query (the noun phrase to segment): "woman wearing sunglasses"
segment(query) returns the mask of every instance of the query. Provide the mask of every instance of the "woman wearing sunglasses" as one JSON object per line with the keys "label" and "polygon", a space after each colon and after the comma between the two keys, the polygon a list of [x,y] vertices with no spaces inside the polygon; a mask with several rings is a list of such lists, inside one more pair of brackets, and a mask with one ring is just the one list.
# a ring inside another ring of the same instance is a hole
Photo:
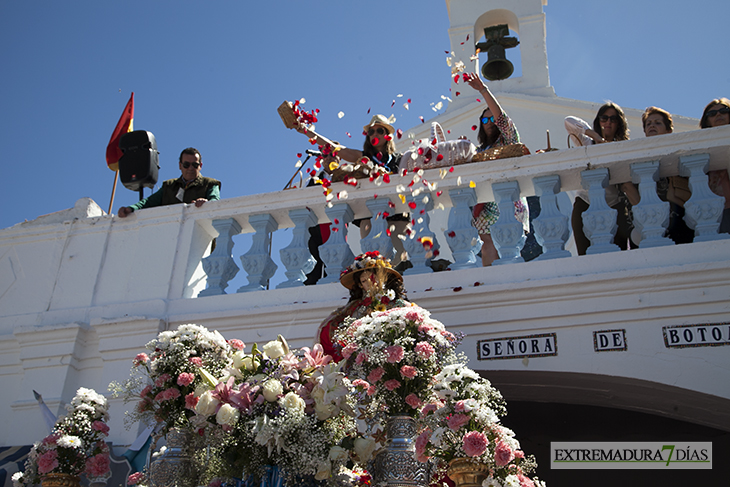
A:
{"label": "woman wearing sunglasses", "polygon": [[[520,143],[520,137],[515,125],[506,113],[480,77],[474,73],[465,74],[464,80],[474,89],[479,92],[487,105],[479,119],[478,128],[478,153],[493,148]],[[472,223],[478,231],[483,244],[481,249],[483,266],[490,266],[499,256],[491,236],[491,225],[495,223],[499,217],[499,208],[495,202],[478,203],[474,208]],[[529,230],[529,215],[526,200],[522,198],[515,202],[515,218]]]}
{"label": "woman wearing sunglasses", "polygon": [[[617,210],[617,223],[618,227],[613,242],[623,250],[639,247],[631,238],[631,233],[634,228],[632,220],[631,206],[639,203],[640,196],[636,187],[633,183],[628,182],[616,185],[611,185],[606,188],[606,201],[610,207]],[[584,134],[590,136],[594,143],[605,143],[618,141],[629,140],[629,132],[628,123],[621,107],[613,102],[607,102],[599,108],[598,112],[593,122],[593,130],[586,129]],[[589,207],[588,195],[586,191],[581,191],[576,198],[574,203],[571,221],[578,254],[585,255],[590,244],[590,240],[584,235],[582,215]]]}
{"label": "woman wearing sunglasses", "polygon": [[[710,189],[716,194],[725,198],[725,204],[719,229],[719,233],[730,233],[730,181],[727,170],[716,170],[708,172]],[[711,128],[730,124],[730,99],[724,97],[712,100],[705,108],[700,123],[700,128]]]}
{"label": "woman wearing sunglasses", "polygon": [[[365,138],[362,150],[347,148],[317,133],[303,124],[298,127],[297,131],[305,135],[321,147],[326,148],[323,152],[330,153],[336,151],[335,160],[343,159],[349,162],[355,163],[367,158],[377,164],[384,167],[392,173],[397,173],[401,160],[402,154],[397,152],[393,138],[395,131],[388,118],[379,114],[373,116],[370,122],[362,128]],[[405,259],[405,251],[402,240],[397,236],[403,233],[410,219],[409,214],[397,214],[387,217],[387,221],[396,228],[391,234],[391,239],[397,253],[393,261],[398,264]],[[359,227],[361,238],[367,237],[371,229],[371,223],[369,219],[357,219],[353,223]],[[325,167],[325,171],[329,172],[329,168]]]}

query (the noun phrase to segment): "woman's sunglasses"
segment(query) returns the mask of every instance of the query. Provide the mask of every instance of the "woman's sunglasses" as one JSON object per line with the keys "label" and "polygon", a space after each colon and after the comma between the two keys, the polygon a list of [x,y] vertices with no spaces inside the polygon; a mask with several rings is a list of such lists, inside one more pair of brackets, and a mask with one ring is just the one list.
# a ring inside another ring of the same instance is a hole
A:
{"label": "woman's sunglasses", "polygon": [[618,123],[620,121],[620,117],[616,115],[607,116],[605,115],[601,115],[598,119],[602,122],[606,122],[610,120],[610,121],[614,123]]}
{"label": "woman's sunglasses", "polygon": [[495,121],[495,120],[494,116],[490,116],[488,117],[483,117],[481,118],[481,122],[482,124],[486,124],[490,122],[494,123]]}
{"label": "woman's sunglasses", "polygon": [[368,132],[368,136],[371,136],[377,133],[379,135],[383,135],[387,132],[386,131],[385,129],[381,127],[376,127],[378,128],[371,128]]}
{"label": "woman's sunglasses", "polygon": [[196,169],[200,168],[202,164],[203,163],[195,162],[190,163],[192,162],[184,161],[186,162],[182,162],[182,167],[186,169],[190,167],[191,165]]}
{"label": "woman's sunglasses", "polygon": [[718,114],[725,114],[730,113],[730,108],[728,107],[722,107],[722,108],[711,110],[709,110],[706,114],[707,117],[713,117],[717,115]]}

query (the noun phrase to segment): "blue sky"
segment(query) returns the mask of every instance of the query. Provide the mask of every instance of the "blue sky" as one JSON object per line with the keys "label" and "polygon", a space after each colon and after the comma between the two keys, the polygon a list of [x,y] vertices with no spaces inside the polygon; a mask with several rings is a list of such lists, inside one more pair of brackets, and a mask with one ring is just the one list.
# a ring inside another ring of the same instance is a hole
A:
{"label": "blue sky", "polygon": [[[0,228],[74,206],[75,200],[88,195],[106,211],[114,179],[103,158],[109,137],[131,92],[135,92],[135,128],[154,132],[160,152],[160,181],[178,176],[177,155],[186,146],[195,146],[203,153],[203,174],[223,180],[223,198],[280,190],[294,171],[298,153],[310,147],[303,136],[285,129],[275,109],[284,100],[307,98],[306,107],[321,109],[318,131],[353,147],[362,146],[361,128],[374,113],[396,114],[398,127],[407,129],[434,115],[430,105],[449,95],[450,80],[445,51],[449,50],[447,6],[443,0],[295,1],[256,2],[223,0],[199,1],[0,0],[0,89],[0,136],[8,195],[0,213]],[[727,62],[727,35],[722,26],[730,10],[728,0],[700,0],[689,3],[615,0],[609,4],[571,0],[551,0],[547,6],[547,45],[551,82],[558,96],[597,102],[610,99],[625,107],[642,108],[653,104],[685,116],[699,117],[707,101],[730,94],[730,69]],[[114,208],[137,201],[137,194],[118,184]],[[399,101],[390,108],[398,93],[413,101],[407,112]]]}

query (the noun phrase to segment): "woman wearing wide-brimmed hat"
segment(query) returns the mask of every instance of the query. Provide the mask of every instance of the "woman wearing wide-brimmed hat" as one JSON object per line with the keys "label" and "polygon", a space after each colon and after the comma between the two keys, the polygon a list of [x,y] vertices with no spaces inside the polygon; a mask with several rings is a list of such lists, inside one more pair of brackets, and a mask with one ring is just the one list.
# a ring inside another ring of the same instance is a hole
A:
{"label": "woman wearing wide-brimmed hat", "polygon": [[324,352],[334,357],[339,362],[342,358],[341,352],[333,340],[334,333],[347,317],[358,319],[375,311],[383,311],[387,309],[412,305],[407,299],[401,274],[393,268],[389,260],[376,251],[364,253],[356,257],[354,262],[341,273],[340,280],[341,284],[350,290],[350,298],[346,305],[336,310],[326,318],[320,326],[316,339],[323,346]]}
{"label": "woman wearing wide-brimmed hat", "polygon": [[[397,152],[393,136],[395,132],[392,121],[379,113],[372,117],[370,122],[362,128],[365,138],[362,150],[354,149],[343,146],[319,134],[304,124],[300,125],[295,129],[323,148],[323,153],[338,160],[342,159],[349,162],[356,163],[366,158],[376,164],[386,168],[391,173],[397,173],[401,160],[402,154]],[[396,250],[396,264],[404,260],[405,252],[402,240],[396,236],[403,234],[410,219],[409,214],[395,214],[386,218],[389,224],[394,226],[391,236],[391,240]],[[359,219],[354,222],[360,229],[360,235],[363,239],[369,234],[371,227],[370,219]],[[324,170],[329,172],[328,166],[326,162]]]}

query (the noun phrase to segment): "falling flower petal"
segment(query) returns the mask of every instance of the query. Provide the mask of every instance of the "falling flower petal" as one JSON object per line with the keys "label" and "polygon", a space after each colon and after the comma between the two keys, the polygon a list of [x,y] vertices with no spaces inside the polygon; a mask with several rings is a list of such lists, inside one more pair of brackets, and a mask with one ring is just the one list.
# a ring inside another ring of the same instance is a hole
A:
{"label": "falling flower petal", "polygon": [[451,173],[454,172],[454,167],[452,167],[454,166],[450,167],[448,171]]}
{"label": "falling flower petal", "polygon": [[424,118],[423,116],[419,116],[419,120],[420,119],[423,124],[424,122]]}
{"label": "falling flower petal", "polygon": [[463,183],[462,182],[461,176],[458,176],[457,181],[457,186],[459,186]]}
{"label": "falling flower petal", "polygon": [[408,103],[404,103],[403,106],[406,110],[409,110],[409,106]]}
{"label": "falling flower petal", "polygon": [[470,188],[475,188],[476,186],[475,182],[470,180],[469,185]]}
{"label": "falling flower petal", "polygon": [[415,210],[417,206],[415,202],[409,202],[408,205],[411,210]]}
{"label": "falling flower petal", "polygon": [[402,129],[397,129],[396,131],[396,135],[398,139],[401,139],[403,134],[403,133]]}
{"label": "falling flower petal", "polygon": [[456,91],[455,94],[455,96],[459,96],[460,94],[460,92]]}
{"label": "falling flower petal", "polygon": [[456,235],[457,234],[453,231],[450,231],[448,234],[448,235],[450,238],[454,238]]}
{"label": "falling flower petal", "polygon": [[402,203],[404,204],[406,203],[406,199],[405,195],[401,194],[398,195]]}
{"label": "falling flower petal", "polygon": [[477,125],[474,125],[470,128],[474,131],[478,130],[477,129]]}
{"label": "falling flower petal", "polygon": [[476,101],[480,103],[481,101],[481,99],[477,98]]}
{"label": "falling flower petal", "polygon": [[439,197],[440,197],[443,192],[441,191],[437,191],[436,196]]}
{"label": "falling flower petal", "polygon": [[436,158],[437,161],[442,161],[444,157],[443,156],[442,154],[438,154]]}
{"label": "falling flower petal", "polygon": [[344,117],[345,113],[344,115],[344,112],[340,111],[339,113],[338,111],[338,118],[340,118],[340,119]]}
{"label": "falling flower petal", "polygon": [[454,287],[453,290],[455,292],[460,292],[463,288],[460,286],[456,286],[458,287]]}

